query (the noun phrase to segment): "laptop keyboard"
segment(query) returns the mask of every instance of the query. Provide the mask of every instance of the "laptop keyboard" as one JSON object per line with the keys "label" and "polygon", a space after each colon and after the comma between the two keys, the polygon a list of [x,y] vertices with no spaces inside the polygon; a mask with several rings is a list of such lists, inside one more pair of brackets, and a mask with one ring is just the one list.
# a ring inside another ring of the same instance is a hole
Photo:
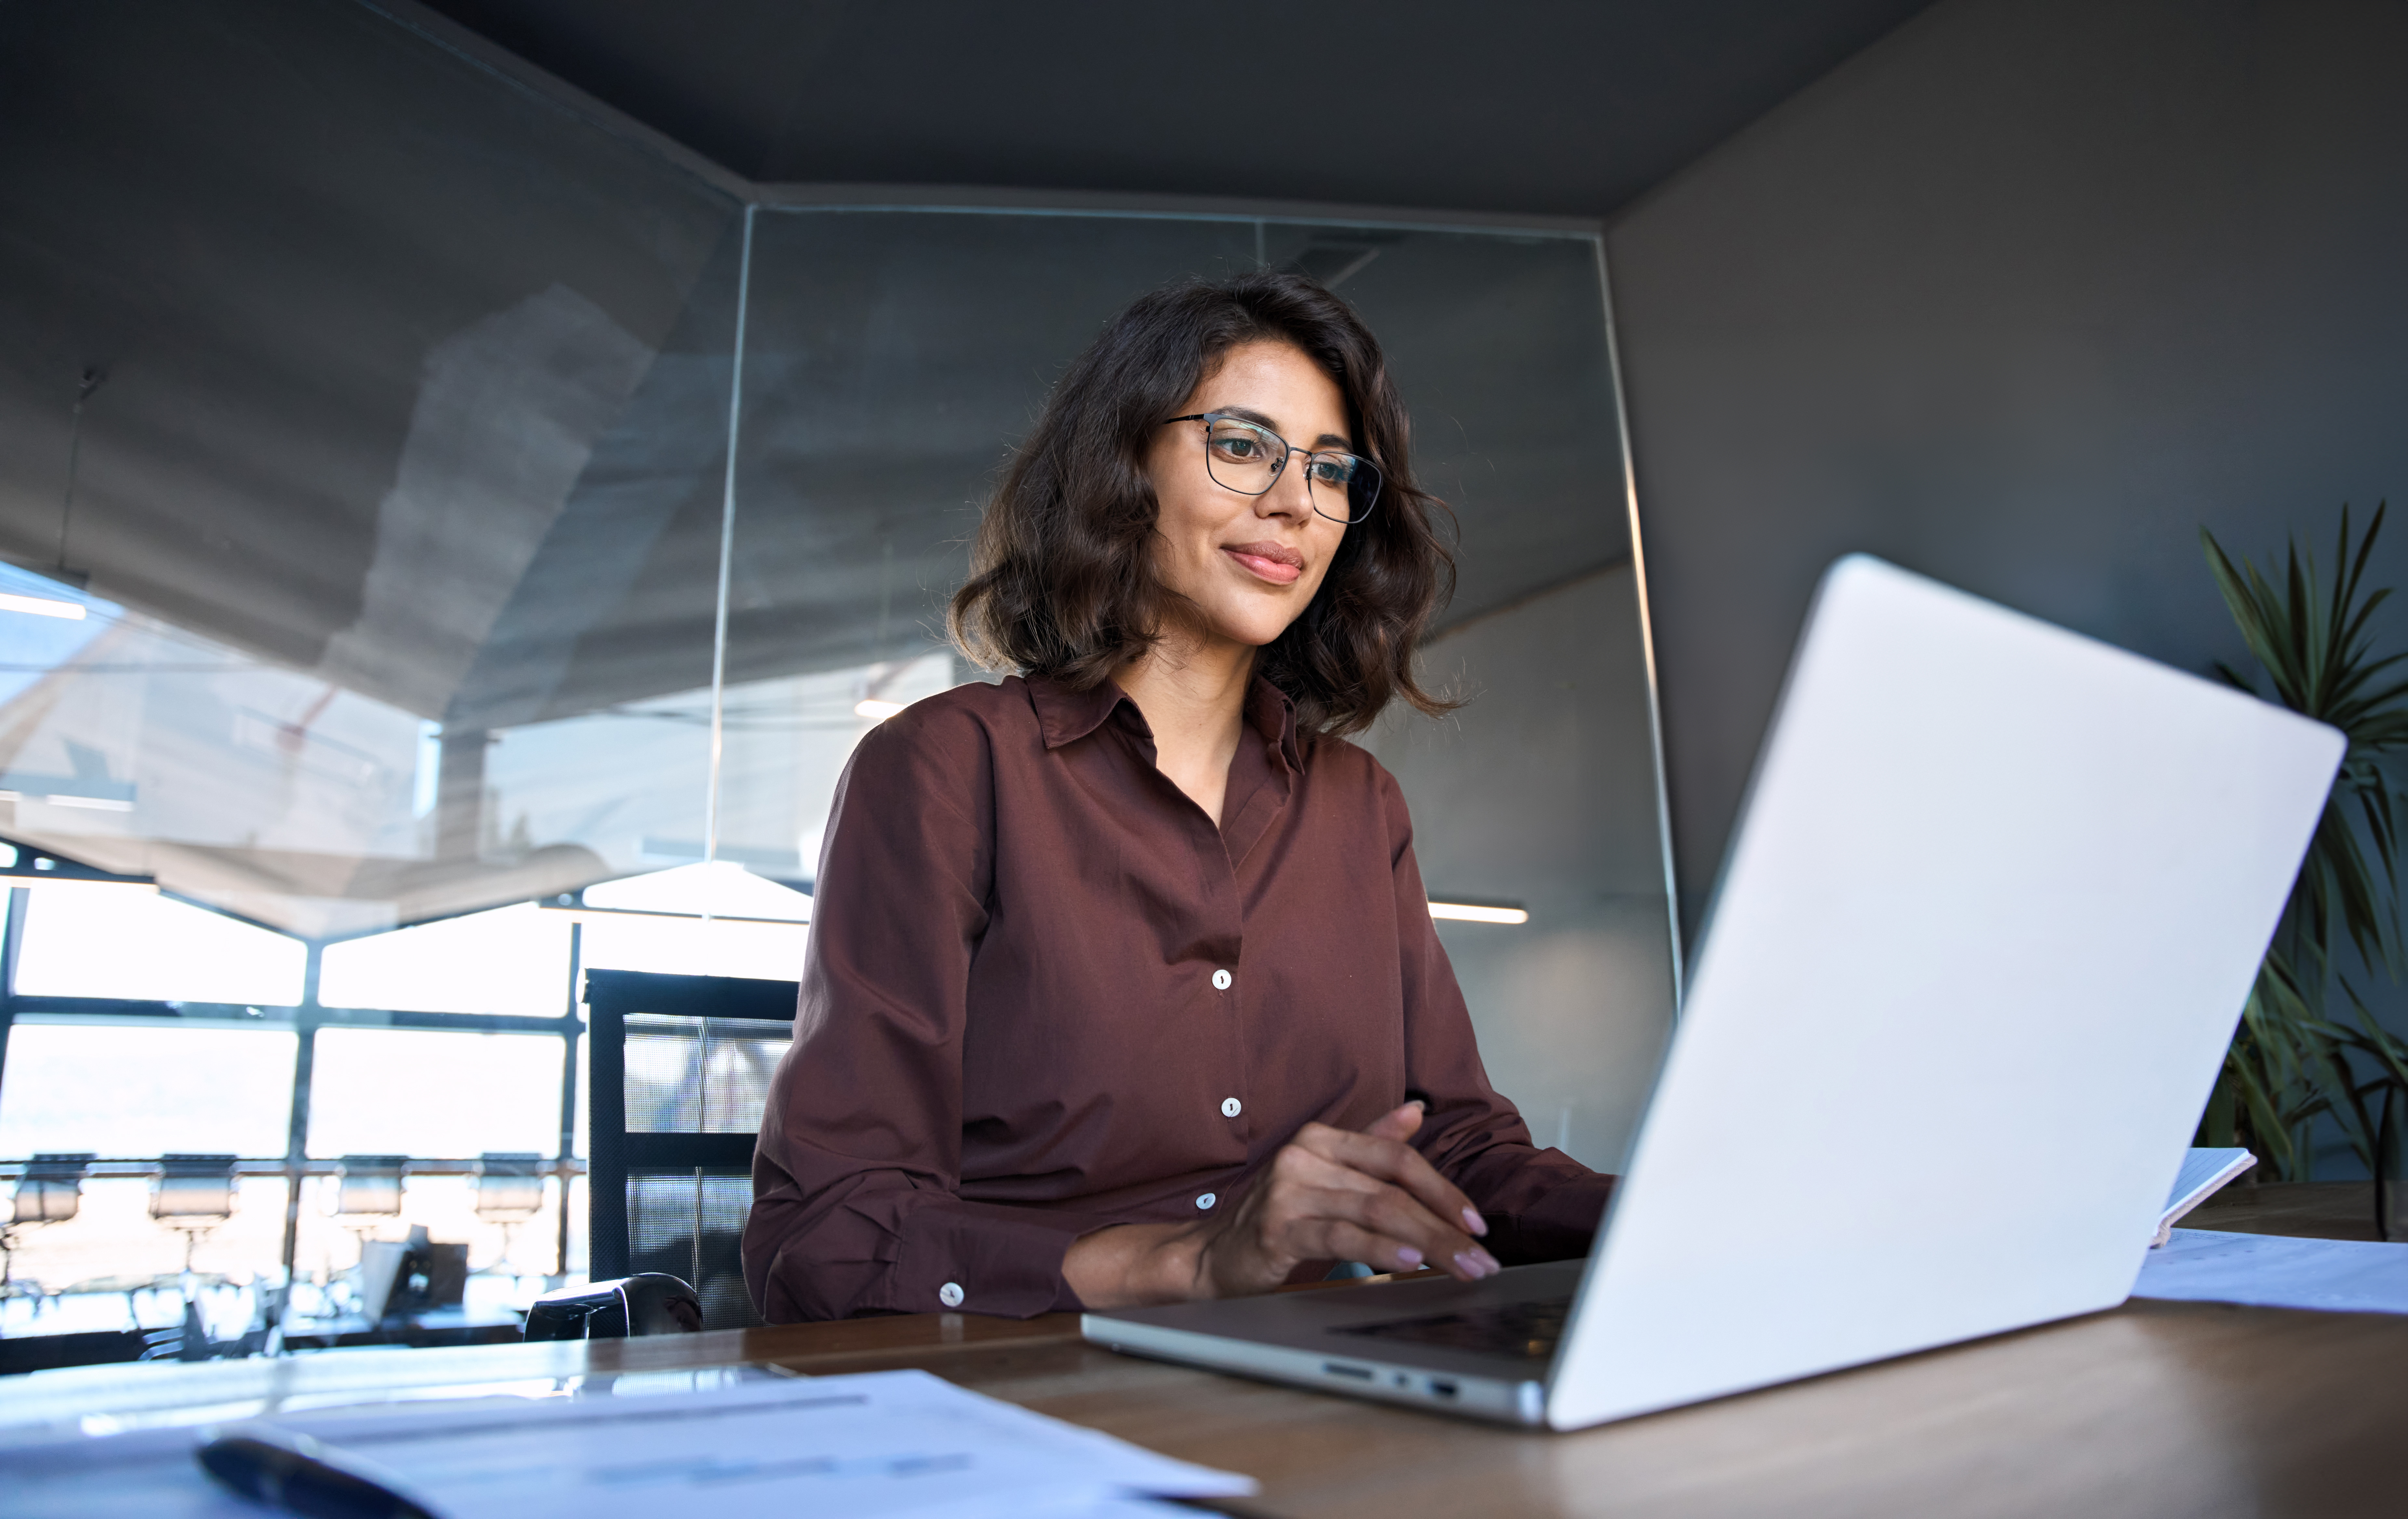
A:
{"label": "laptop keyboard", "polygon": [[1376,1339],[1433,1344],[1449,1348],[1540,1359],[1553,1354],[1570,1311],[1571,1299],[1568,1297],[1332,1328],[1330,1332]]}

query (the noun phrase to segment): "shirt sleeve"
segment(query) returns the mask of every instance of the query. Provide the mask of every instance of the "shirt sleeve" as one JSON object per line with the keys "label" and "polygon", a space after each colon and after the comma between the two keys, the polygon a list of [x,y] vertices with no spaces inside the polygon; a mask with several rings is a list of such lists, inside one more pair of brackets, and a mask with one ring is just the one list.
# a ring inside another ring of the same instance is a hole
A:
{"label": "shirt sleeve", "polygon": [[754,1160],[754,1198],[741,1249],[752,1297],[771,1323],[959,1309],[1010,1317],[1081,1306],[1061,1277],[1063,1257],[1077,1237],[1107,1222],[1060,1211],[969,1202],[958,1196],[962,1154],[963,1048],[971,959],[985,930],[995,831],[991,738],[969,713],[944,709],[898,714],[863,738],[838,784],[819,870],[794,1040],[773,1081]]}
{"label": "shirt sleeve", "polygon": [[1383,767],[1378,773],[1391,845],[1401,967],[1409,1094],[1426,1101],[1426,1119],[1412,1142],[1438,1170],[1465,1193],[1490,1225],[1484,1245],[1507,1265],[1576,1257],[1587,1254],[1616,1178],[1591,1170],[1557,1149],[1538,1149],[1517,1109],[1490,1084],[1480,1058],[1469,1010],[1431,919],[1413,849],[1411,818],[1399,788]]}

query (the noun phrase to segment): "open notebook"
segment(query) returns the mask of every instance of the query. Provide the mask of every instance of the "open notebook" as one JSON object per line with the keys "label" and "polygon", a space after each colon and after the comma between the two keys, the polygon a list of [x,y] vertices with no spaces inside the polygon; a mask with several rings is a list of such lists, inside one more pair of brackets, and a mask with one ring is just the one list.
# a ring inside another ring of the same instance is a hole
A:
{"label": "open notebook", "polygon": [[2244,1148],[2193,1148],[2188,1150],[2159,1221],[2151,1248],[2166,1245],[2175,1225],[2214,1193],[2258,1164],[2255,1156]]}

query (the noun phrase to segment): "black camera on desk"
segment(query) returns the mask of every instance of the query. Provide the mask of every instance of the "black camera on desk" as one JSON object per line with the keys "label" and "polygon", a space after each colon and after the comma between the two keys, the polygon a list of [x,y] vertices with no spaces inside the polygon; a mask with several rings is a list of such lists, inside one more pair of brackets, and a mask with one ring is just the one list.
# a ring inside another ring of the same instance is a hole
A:
{"label": "black camera on desk", "polygon": [[464,1243],[433,1243],[424,1225],[415,1225],[406,1241],[366,1241],[362,1248],[358,1291],[362,1313],[373,1326],[407,1319],[432,1309],[459,1307],[463,1304],[467,1272],[467,1246]]}

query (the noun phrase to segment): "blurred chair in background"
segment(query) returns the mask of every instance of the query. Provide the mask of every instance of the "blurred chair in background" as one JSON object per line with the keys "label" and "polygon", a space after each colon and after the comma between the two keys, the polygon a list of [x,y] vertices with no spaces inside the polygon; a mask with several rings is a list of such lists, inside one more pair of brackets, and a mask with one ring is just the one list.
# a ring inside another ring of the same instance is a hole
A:
{"label": "blurred chair in background", "polygon": [[232,1154],[170,1154],[163,1156],[153,1182],[150,1204],[150,1218],[185,1235],[185,1259],[179,1283],[183,1301],[180,1324],[144,1334],[141,1359],[195,1361],[255,1354],[269,1332],[264,1320],[258,1320],[251,1332],[223,1342],[211,1339],[199,1308],[203,1285],[223,1285],[224,1277],[196,1277],[193,1262],[199,1239],[229,1219],[236,1208],[236,1157]]}
{"label": "blurred chair in background", "polygon": [[[355,1236],[361,1259],[365,1260],[369,1243],[388,1222],[398,1220],[403,1211],[403,1188],[407,1156],[395,1155],[352,1154],[342,1156],[335,1186],[325,1209],[333,1223]],[[354,1307],[366,1311],[354,1290]],[[328,1262],[329,1285],[335,1273]]]}
{"label": "blurred chair in background", "polygon": [[192,1294],[194,1254],[200,1238],[229,1220],[236,1207],[236,1156],[229,1154],[173,1154],[163,1155],[159,1171],[154,1174],[149,1210],[151,1219],[185,1235],[185,1255],[182,1272],[188,1300]]}
{"label": "blurred chair in background", "polygon": [[515,1277],[522,1273],[514,1262],[516,1229],[542,1211],[545,1190],[545,1158],[538,1153],[482,1153],[475,1183],[474,1211],[479,1220],[497,1225],[502,1229],[504,1244],[500,1256],[483,1269],[481,1273]]}
{"label": "blurred chair in background", "polygon": [[338,1184],[331,1211],[337,1220],[358,1220],[343,1225],[355,1230],[379,1226],[377,1221],[401,1215],[406,1155],[344,1155],[339,1163]]}
{"label": "blurred chair in background", "polygon": [[659,1273],[692,1283],[706,1330],[758,1326],[742,1277],[739,1239],[752,1202],[751,1162],[772,1073],[790,1043],[797,987],[794,982],[595,969],[586,975],[584,999],[590,1010],[590,1274],[597,1282]]}
{"label": "blurred chair in background", "polygon": [[87,1153],[36,1153],[27,1164],[15,1188],[9,1220],[0,1230],[0,1302],[18,1296],[36,1298],[36,1311],[49,1296],[38,1282],[18,1282],[13,1275],[13,1255],[20,1243],[19,1230],[72,1221],[80,1210],[81,1184],[96,1155]]}

